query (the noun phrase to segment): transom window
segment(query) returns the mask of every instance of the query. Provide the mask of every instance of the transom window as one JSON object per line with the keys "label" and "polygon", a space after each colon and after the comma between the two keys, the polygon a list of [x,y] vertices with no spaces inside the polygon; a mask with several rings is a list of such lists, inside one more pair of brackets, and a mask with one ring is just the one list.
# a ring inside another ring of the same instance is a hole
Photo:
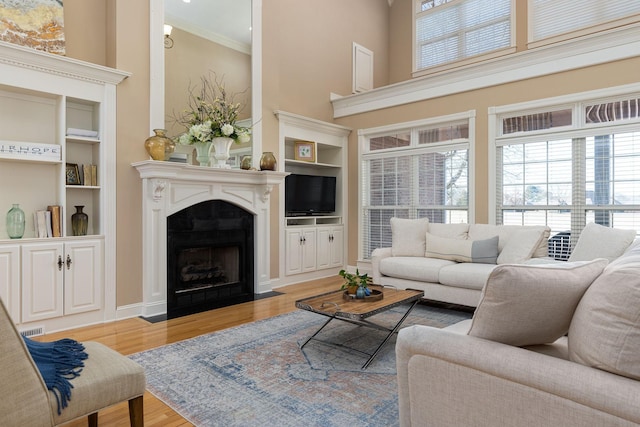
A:
{"label": "transom window", "polygon": [[375,248],[391,246],[390,218],[429,218],[430,222],[445,223],[468,222],[470,197],[469,174],[472,153],[469,135],[474,124],[472,112],[465,114],[395,126],[383,129],[372,129],[360,131],[361,147],[361,166],[360,170],[361,194],[361,258],[368,259]]}
{"label": "transom window", "polygon": [[512,0],[414,0],[415,39],[414,66],[414,72],[444,64],[496,51],[513,45],[512,34]]}

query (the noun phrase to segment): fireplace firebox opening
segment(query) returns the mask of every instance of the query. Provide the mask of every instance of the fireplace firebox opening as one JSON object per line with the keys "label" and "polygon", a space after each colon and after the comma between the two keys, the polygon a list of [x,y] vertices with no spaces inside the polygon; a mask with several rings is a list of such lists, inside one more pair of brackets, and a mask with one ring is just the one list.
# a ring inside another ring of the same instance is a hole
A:
{"label": "fireplace firebox opening", "polygon": [[210,200],[191,206],[167,217],[167,317],[172,318],[253,300],[254,296],[254,214],[223,200]]}

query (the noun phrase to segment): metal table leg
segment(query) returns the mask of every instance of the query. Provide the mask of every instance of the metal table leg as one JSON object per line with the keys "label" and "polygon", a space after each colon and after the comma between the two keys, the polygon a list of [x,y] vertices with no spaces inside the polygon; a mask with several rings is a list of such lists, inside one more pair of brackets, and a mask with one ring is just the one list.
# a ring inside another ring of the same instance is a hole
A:
{"label": "metal table leg", "polygon": [[300,348],[301,349],[319,333],[336,317],[330,317],[319,329],[302,344]]}
{"label": "metal table leg", "polygon": [[411,305],[403,316],[398,322],[393,329],[392,328],[387,336],[361,368],[363,370],[367,368],[380,351],[384,345],[388,342],[392,335],[398,331],[400,327],[419,301],[415,300]]}

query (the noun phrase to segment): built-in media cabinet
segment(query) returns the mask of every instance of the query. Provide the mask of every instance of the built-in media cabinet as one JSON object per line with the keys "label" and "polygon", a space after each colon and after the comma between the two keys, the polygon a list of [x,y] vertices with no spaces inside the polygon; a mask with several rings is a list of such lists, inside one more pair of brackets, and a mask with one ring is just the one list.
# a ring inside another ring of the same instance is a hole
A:
{"label": "built-in media cabinet", "polygon": [[[0,203],[0,296],[21,331],[34,334],[112,320],[115,316],[115,152],[116,86],[128,73],[6,43],[0,42]],[[14,203],[25,212],[26,224],[23,238],[9,238],[5,216]],[[76,206],[83,206],[82,211],[88,215],[86,235],[74,236],[71,217],[77,210]]]}
{"label": "built-in media cabinet", "polygon": [[[284,170],[291,175],[299,175],[303,177],[335,177],[335,209],[331,212],[327,211],[326,206],[329,201],[322,197],[309,197],[316,200],[307,207],[323,206],[322,212],[316,213],[311,209],[305,210],[304,204],[293,213],[287,211],[287,199],[286,184],[283,189],[286,193],[280,199],[280,211],[283,218],[280,255],[280,271],[285,272],[281,282],[285,284],[334,275],[346,265],[346,225],[344,221],[347,214],[347,144],[350,129],[345,127],[281,111],[275,111],[279,121],[280,149],[281,157],[284,161]],[[297,181],[305,182],[317,189],[331,184],[333,180],[311,179],[305,178]]]}

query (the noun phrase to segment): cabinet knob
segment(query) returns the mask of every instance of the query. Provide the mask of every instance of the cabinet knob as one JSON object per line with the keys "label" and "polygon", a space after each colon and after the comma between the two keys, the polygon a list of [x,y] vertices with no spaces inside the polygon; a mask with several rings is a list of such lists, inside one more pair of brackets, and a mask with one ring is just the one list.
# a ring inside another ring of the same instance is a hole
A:
{"label": "cabinet knob", "polygon": [[66,265],[68,270],[69,270],[72,263],[70,256],[67,253],[66,261]]}
{"label": "cabinet knob", "polygon": [[62,258],[59,254],[58,259],[58,263],[57,261],[59,271],[61,271],[63,266],[63,263]]}

